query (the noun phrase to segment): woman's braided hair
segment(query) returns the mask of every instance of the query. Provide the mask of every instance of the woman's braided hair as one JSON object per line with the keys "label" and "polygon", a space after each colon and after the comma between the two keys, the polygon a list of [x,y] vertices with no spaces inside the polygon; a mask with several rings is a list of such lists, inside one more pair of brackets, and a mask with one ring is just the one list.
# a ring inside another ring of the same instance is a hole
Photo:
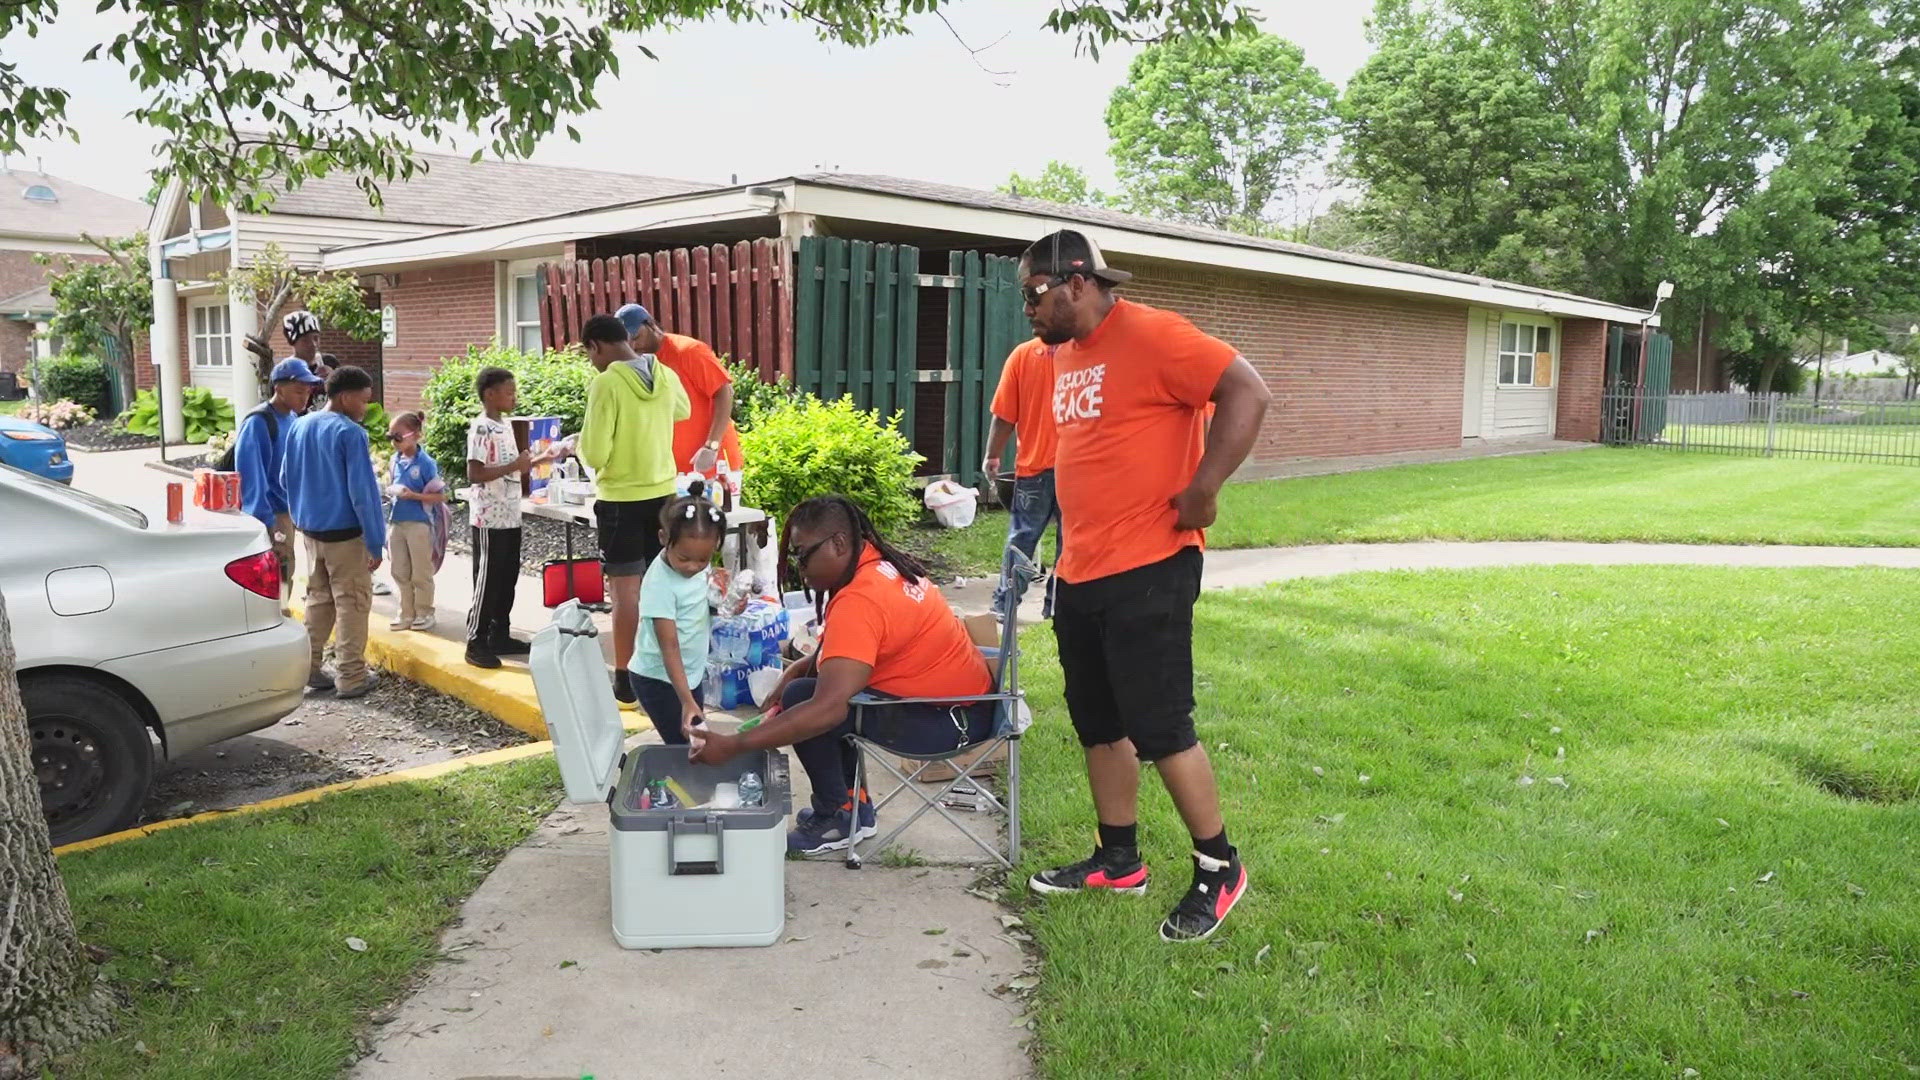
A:
{"label": "woman's braided hair", "polygon": [[[795,507],[782,530],[779,555],[783,574],[791,572],[791,533],[797,528],[812,529],[835,527],[844,529],[852,543],[852,559],[847,578],[822,594],[809,596],[816,605],[823,605],[827,596],[848,584],[857,568],[862,552],[862,545],[869,544],[910,584],[928,576],[927,567],[917,559],[893,546],[882,537],[862,508],[844,495],[832,494],[812,498]],[[797,583],[805,590],[804,581]]]}

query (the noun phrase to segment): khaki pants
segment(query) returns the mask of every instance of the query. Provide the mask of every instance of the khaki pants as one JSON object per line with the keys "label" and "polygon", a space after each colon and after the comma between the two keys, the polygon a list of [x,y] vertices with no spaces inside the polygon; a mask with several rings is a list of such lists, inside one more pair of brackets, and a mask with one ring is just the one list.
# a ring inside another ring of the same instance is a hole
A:
{"label": "khaki pants", "polygon": [[321,673],[323,654],[330,636],[337,636],[334,649],[336,690],[343,691],[359,686],[369,678],[365,656],[372,596],[372,580],[364,538],[335,542],[324,542],[305,536],[310,567],[306,603],[306,620],[310,649],[310,673]]}
{"label": "khaki pants", "polygon": [[434,612],[435,590],[431,529],[427,523],[415,521],[392,522],[389,531],[389,544],[392,574],[399,600],[400,618],[408,622]]}

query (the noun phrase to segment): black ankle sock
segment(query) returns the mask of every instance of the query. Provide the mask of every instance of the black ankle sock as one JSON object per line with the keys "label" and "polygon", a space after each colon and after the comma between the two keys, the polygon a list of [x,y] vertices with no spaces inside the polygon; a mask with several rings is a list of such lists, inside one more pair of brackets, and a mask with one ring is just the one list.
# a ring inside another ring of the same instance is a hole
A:
{"label": "black ankle sock", "polygon": [[1194,838],[1195,850],[1211,858],[1221,860],[1229,860],[1232,856],[1232,849],[1228,843],[1227,834],[1224,828],[1217,836],[1206,839]]}
{"label": "black ankle sock", "polygon": [[1109,825],[1101,822],[1098,826],[1100,848],[1104,851],[1122,849],[1131,851],[1137,849],[1137,823],[1122,825]]}

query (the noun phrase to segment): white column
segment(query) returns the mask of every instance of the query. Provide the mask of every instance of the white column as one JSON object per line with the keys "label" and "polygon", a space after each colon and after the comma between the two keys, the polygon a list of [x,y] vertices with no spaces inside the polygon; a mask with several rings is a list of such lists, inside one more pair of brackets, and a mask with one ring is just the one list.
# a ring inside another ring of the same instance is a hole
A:
{"label": "white column", "polygon": [[246,346],[246,336],[257,332],[257,312],[252,295],[238,296],[230,294],[228,310],[233,381],[229,396],[234,408],[236,419],[259,402],[259,381],[256,367],[257,359]]}
{"label": "white column", "polygon": [[153,278],[153,321],[150,331],[150,354],[157,368],[156,375],[161,405],[163,433],[168,444],[183,441],[184,431],[178,302],[174,280],[161,276]]}

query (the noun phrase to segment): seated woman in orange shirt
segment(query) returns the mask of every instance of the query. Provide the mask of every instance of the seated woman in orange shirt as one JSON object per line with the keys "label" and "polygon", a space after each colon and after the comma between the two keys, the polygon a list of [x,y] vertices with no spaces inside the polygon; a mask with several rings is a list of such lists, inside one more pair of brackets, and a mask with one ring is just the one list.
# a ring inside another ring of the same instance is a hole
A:
{"label": "seated woman in orange shirt", "polygon": [[[861,508],[841,495],[814,498],[795,508],[788,521],[781,548],[810,592],[827,596],[821,643],[813,658],[789,667],[774,695],[779,704],[759,726],[738,735],[708,734],[693,760],[718,765],[743,752],[792,745],[813,789],[811,812],[803,808],[789,837],[789,852],[811,854],[843,848],[877,832],[873,807],[865,792],[853,791],[858,753],[846,737],[852,732],[850,699],[864,691],[901,698],[936,698],[961,701],[990,692],[991,676],[985,660],[920,563],[881,539]],[[870,716],[865,736],[908,753],[937,753],[989,738],[997,712],[992,701],[960,706],[914,705],[880,710]]]}

